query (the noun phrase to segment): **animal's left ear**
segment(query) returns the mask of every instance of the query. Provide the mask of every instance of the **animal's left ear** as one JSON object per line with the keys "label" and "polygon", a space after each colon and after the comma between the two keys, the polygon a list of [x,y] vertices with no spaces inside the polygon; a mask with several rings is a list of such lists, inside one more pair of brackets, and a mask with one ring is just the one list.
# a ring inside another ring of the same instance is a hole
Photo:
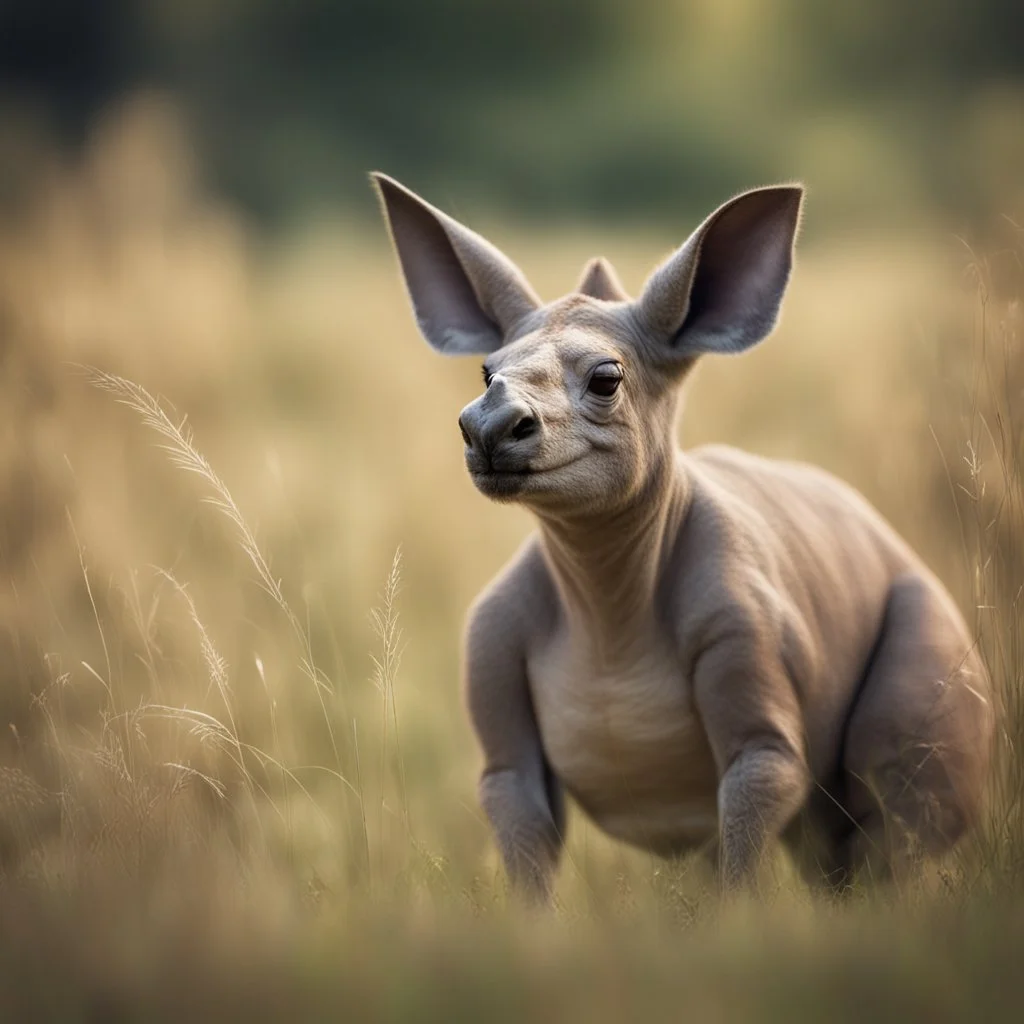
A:
{"label": "animal's left ear", "polygon": [[670,258],[651,274],[634,309],[649,341],[669,347],[677,356],[687,357],[703,353],[737,353],[764,339],[774,328],[791,269],[794,240],[798,227],[803,196],[801,186],[783,186],[758,189],[741,194],[716,210]]}

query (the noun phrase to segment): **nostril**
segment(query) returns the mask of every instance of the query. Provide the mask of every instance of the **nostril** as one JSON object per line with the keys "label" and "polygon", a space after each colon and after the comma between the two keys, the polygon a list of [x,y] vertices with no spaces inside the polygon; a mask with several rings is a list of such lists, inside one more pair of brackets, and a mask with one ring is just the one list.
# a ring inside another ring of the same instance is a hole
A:
{"label": "nostril", "polygon": [[531,436],[537,431],[538,425],[536,418],[529,414],[522,417],[513,427],[511,431],[511,436],[516,440],[523,440]]}
{"label": "nostril", "polygon": [[471,448],[473,445],[472,439],[466,428],[462,417],[460,415],[458,422],[459,428],[464,442],[466,446]]}

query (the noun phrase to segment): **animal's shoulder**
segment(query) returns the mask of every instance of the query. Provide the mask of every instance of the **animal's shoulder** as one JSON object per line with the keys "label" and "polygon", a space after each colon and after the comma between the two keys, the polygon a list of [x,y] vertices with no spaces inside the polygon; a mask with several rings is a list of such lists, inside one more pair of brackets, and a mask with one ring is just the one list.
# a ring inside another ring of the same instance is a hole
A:
{"label": "animal's shoulder", "polygon": [[885,553],[886,562],[906,564],[914,560],[909,550],[883,516],[854,487],[820,467],[794,461],[770,459],[725,446],[709,446],[695,450],[687,456],[694,482],[695,501],[707,532],[724,534],[734,544],[741,533],[760,549],[792,549],[793,545],[832,546],[840,543],[851,550],[869,546]]}
{"label": "animal's shoulder", "polygon": [[539,536],[533,534],[505,566],[474,600],[467,617],[467,643],[501,640],[524,648],[532,638],[549,630],[557,619],[559,606],[556,588],[541,549]]}
{"label": "animal's shoulder", "polygon": [[707,483],[723,487],[733,496],[760,504],[785,503],[808,501],[829,505],[840,504],[863,513],[872,507],[855,488],[823,468],[799,461],[768,458],[725,445],[706,445],[688,453],[688,461],[698,468],[699,476]]}
{"label": "animal's shoulder", "polygon": [[864,629],[871,631],[894,574],[919,564],[914,554],[876,510],[853,488],[820,468],[795,462],[777,461],[718,446],[687,454],[692,486],[691,504],[676,563],[677,603],[689,604],[691,620],[700,612],[717,626],[751,623],[760,631],[768,627],[781,636],[788,630],[833,638],[850,629],[851,620],[859,614],[865,617]]}

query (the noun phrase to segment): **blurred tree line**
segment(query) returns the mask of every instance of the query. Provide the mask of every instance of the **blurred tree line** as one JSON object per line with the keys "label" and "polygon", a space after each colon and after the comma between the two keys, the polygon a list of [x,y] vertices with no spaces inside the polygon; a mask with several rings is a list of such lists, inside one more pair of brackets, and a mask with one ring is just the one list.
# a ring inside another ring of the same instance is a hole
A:
{"label": "blurred tree line", "polygon": [[967,212],[1004,202],[1024,166],[1024,11],[1019,0],[833,0],[417,0],[0,0],[0,131],[9,136],[29,124],[61,148],[78,146],[107,104],[136,89],[170,91],[182,106],[210,182],[267,219],[366,192],[364,171],[381,166],[437,197],[476,195],[537,216],[658,216],[703,207],[739,187],[778,177],[809,178],[838,212],[937,203]]}

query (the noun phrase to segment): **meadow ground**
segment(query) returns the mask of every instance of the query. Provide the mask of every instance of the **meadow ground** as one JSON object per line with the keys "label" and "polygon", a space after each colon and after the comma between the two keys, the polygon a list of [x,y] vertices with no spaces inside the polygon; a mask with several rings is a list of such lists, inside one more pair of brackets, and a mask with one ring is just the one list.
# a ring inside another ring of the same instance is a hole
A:
{"label": "meadow ground", "polygon": [[[865,886],[837,905],[806,891],[779,857],[759,899],[722,908],[701,861],[661,862],[614,844],[574,815],[555,915],[525,915],[510,904],[475,794],[478,758],[458,693],[459,636],[464,608],[531,528],[524,513],[486,503],[464,475],[455,417],[479,386],[477,365],[436,358],[418,338],[382,229],[329,214],[268,243],[194,185],[184,144],[156,113],[147,110],[100,131],[83,163],[42,176],[32,200],[0,229],[0,1017],[5,1020],[356,1019],[719,1020],[980,1019],[1013,1014],[1024,998],[1024,758],[1022,590],[1024,586],[1024,363],[1019,232],[1008,223],[1006,244],[978,254],[946,234],[823,236],[803,247],[781,327],[765,346],[740,359],[708,360],[690,384],[681,438],[687,445],[713,440],[820,463],[858,485],[952,587],[978,637],[1000,689],[1002,735],[990,817],[982,833],[911,886],[881,893]],[[631,288],[691,224],[641,236],[562,227],[548,235],[486,221],[481,226],[524,266],[544,296],[567,291],[588,256],[607,254]]]}

